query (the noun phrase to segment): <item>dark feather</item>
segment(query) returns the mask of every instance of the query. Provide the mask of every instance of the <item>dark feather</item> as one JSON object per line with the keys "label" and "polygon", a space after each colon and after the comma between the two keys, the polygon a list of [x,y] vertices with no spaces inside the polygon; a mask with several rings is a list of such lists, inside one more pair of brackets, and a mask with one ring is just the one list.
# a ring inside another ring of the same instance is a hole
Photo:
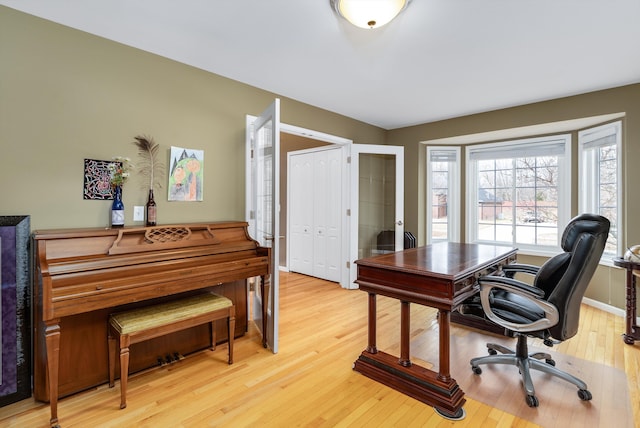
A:
{"label": "dark feather", "polygon": [[138,166],[140,174],[144,176],[149,185],[148,189],[153,189],[155,184],[160,188],[162,187],[161,176],[164,170],[163,166],[159,160],[159,144],[155,143],[151,137],[141,136],[136,136],[134,143],[138,148],[138,152],[142,159]]}

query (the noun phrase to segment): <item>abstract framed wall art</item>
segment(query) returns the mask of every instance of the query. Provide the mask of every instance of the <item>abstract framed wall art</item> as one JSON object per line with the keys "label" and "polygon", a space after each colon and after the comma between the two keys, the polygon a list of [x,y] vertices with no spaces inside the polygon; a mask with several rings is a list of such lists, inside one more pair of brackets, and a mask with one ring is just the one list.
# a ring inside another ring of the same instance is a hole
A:
{"label": "abstract framed wall art", "polygon": [[170,168],[168,188],[168,201],[203,201],[204,151],[177,147],[172,146],[170,156]]}
{"label": "abstract framed wall art", "polygon": [[83,199],[90,200],[109,200],[114,197],[110,181],[109,163],[110,165],[115,161],[88,159],[84,159],[84,176]]}

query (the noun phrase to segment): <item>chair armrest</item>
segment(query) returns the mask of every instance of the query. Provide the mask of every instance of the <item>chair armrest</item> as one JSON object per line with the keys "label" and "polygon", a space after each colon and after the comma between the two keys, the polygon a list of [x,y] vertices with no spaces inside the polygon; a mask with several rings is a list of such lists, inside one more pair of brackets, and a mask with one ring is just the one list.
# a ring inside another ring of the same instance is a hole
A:
{"label": "chair armrest", "polygon": [[[529,332],[543,330],[557,324],[559,320],[559,315],[558,310],[554,305],[543,299],[544,295],[544,291],[523,282],[510,278],[494,276],[485,276],[478,279],[480,290],[481,303],[486,316],[493,322],[510,330],[518,332]],[[491,292],[495,287],[515,294],[527,300],[544,312],[544,317],[531,323],[525,324],[515,323],[504,319],[496,315],[492,310],[490,298]]]}
{"label": "chair armrest", "polygon": [[491,288],[500,288],[520,295],[526,298],[535,298],[539,299],[544,298],[545,294],[543,290],[512,278],[495,276],[484,276],[477,279],[482,289],[482,285],[488,285],[492,284]]}
{"label": "chair armrest", "polygon": [[537,274],[540,268],[539,266],[527,264],[522,264],[515,263],[502,266],[502,270],[507,277],[512,278],[517,273],[521,273],[533,275]]}

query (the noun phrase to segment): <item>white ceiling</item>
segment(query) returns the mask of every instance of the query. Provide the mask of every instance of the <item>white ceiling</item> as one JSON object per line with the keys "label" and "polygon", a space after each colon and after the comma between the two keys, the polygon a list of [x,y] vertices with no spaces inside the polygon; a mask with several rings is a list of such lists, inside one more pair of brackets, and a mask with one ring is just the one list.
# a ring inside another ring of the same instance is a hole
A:
{"label": "white ceiling", "polygon": [[365,30],[354,27],[335,15],[328,0],[0,0],[0,4],[184,63],[269,91],[387,129],[391,129],[640,82],[640,0],[413,0],[403,14],[386,26],[376,30]]}

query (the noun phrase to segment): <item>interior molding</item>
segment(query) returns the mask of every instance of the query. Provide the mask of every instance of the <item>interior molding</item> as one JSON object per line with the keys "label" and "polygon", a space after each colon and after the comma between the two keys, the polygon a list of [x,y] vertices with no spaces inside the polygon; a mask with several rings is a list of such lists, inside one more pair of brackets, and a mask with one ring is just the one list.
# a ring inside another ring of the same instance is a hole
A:
{"label": "interior molding", "polygon": [[615,113],[584,118],[561,121],[506,129],[464,135],[421,141],[420,143],[426,145],[465,145],[483,143],[487,142],[523,138],[538,135],[561,133],[575,131],[625,117],[625,112]]}

